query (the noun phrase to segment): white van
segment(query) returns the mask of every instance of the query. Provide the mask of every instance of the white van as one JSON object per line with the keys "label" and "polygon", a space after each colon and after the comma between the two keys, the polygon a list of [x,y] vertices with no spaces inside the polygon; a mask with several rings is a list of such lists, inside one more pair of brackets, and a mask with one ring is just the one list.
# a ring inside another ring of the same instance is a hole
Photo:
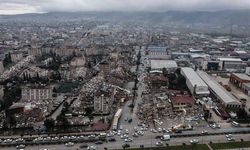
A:
{"label": "white van", "polygon": [[170,140],[170,135],[163,135],[161,139],[162,141],[166,141]]}

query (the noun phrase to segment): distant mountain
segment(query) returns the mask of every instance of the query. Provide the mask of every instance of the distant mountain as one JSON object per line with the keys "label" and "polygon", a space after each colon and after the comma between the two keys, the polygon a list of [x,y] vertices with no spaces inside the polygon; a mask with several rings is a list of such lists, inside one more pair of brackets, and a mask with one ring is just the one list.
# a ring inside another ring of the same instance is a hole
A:
{"label": "distant mountain", "polygon": [[179,11],[157,12],[53,12],[41,14],[33,14],[11,15],[0,15],[0,22],[12,21],[29,22],[49,22],[68,21],[91,20],[123,22],[140,22],[154,24],[182,24],[186,25],[201,24],[214,26],[219,25],[232,25],[230,24],[239,25],[244,25],[250,26],[250,10],[226,10],[224,11],[209,12],[201,11],[197,11],[189,12]]}

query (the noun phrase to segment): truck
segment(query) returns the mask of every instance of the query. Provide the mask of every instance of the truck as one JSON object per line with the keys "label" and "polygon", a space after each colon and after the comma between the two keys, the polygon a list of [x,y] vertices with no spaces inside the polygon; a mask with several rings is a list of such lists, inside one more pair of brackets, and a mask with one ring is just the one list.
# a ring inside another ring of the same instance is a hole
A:
{"label": "truck", "polygon": [[122,113],[122,109],[118,109],[113,119],[113,123],[112,127],[113,125],[113,130],[117,130],[120,117]]}

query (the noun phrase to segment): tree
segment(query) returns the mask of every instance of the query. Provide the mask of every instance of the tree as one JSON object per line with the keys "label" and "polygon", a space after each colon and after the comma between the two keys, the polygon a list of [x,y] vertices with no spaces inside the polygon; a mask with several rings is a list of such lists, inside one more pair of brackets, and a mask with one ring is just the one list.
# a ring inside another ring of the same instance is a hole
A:
{"label": "tree", "polygon": [[180,74],[181,70],[180,68],[177,68],[175,72],[177,75],[180,75],[181,73]]}
{"label": "tree", "polygon": [[39,73],[37,73],[36,76],[36,80],[39,81],[40,77],[39,78]]}
{"label": "tree", "polygon": [[7,55],[6,53],[5,56],[3,60],[3,65],[5,68],[8,64],[12,63],[11,59],[11,56],[10,51]]}
{"label": "tree", "polygon": [[44,126],[45,126],[47,130],[52,130],[54,128],[55,124],[55,120],[51,118],[52,119],[46,119],[44,122]]}
{"label": "tree", "polygon": [[247,119],[248,115],[247,117],[247,113],[244,108],[242,108],[238,110],[237,113],[236,113],[238,118],[241,119]]}
{"label": "tree", "polygon": [[68,110],[70,105],[69,104],[67,101],[65,103],[64,101],[63,107],[67,110]]}
{"label": "tree", "polygon": [[89,107],[88,106],[85,110],[87,116],[90,116],[88,115],[92,114],[93,110],[93,108]]}
{"label": "tree", "polygon": [[168,73],[166,68],[164,68],[166,67],[162,68],[162,72],[165,77],[167,77],[167,75]]}
{"label": "tree", "polygon": [[64,126],[70,125],[69,124],[69,123],[65,116],[63,115],[59,115],[56,120],[57,120],[58,123]]}
{"label": "tree", "polygon": [[23,80],[26,81],[27,79],[25,71],[23,74]]}
{"label": "tree", "polygon": [[57,93],[57,90],[54,86],[52,92],[55,93]]}
{"label": "tree", "polygon": [[28,80],[31,80],[31,76],[32,75],[28,74]]}
{"label": "tree", "polygon": [[89,117],[88,118],[91,120],[95,119],[93,118],[95,117],[91,114],[87,116]]}

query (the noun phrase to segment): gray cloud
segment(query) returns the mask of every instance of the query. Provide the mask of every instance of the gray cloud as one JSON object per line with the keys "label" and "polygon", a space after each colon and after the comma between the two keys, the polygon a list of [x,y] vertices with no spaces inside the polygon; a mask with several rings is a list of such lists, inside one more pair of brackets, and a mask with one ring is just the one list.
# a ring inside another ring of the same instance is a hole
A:
{"label": "gray cloud", "polygon": [[209,11],[231,9],[250,9],[250,0],[0,0],[0,13],[3,14],[35,12],[39,12],[62,11],[157,11],[180,10],[184,10],[188,11],[193,10],[200,10]]}

